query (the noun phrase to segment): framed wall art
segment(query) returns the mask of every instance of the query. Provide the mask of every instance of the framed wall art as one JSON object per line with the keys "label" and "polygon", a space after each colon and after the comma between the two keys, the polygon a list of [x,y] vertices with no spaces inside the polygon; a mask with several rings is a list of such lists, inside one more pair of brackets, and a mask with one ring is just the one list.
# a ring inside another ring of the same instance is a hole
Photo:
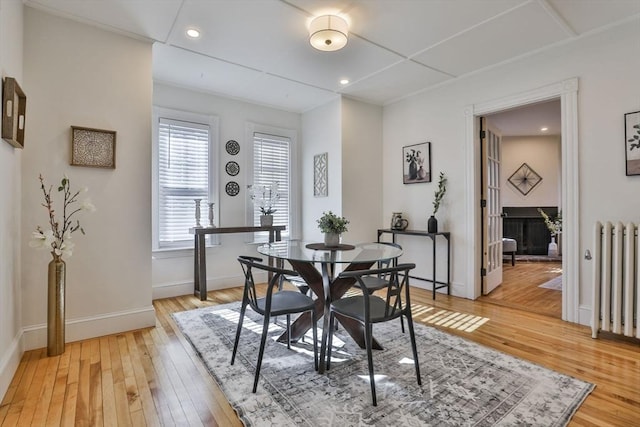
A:
{"label": "framed wall art", "polygon": [[23,148],[24,144],[26,105],[26,96],[14,78],[6,77],[3,82],[2,127],[2,138],[16,148]]}
{"label": "framed wall art", "polygon": [[626,176],[640,175],[640,111],[629,113],[625,113],[625,150],[626,172]]}
{"label": "framed wall art", "polygon": [[328,153],[322,153],[314,156],[314,197],[328,197]]}
{"label": "framed wall art", "polygon": [[72,132],[72,136],[71,165],[115,169],[116,131],[87,128],[83,127],[71,126]]}
{"label": "framed wall art", "polygon": [[525,196],[535,187],[542,181],[542,177],[531,168],[527,163],[523,163],[510,177],[508,181],[512,185],[522,194]]}
{"label": "framed wall art", "polygon": [[431,182],[431,142],[423,142],[425,143],[416,144],[403,147],[402,151],[403,167],[403,183],[407,184],[427,182]]}

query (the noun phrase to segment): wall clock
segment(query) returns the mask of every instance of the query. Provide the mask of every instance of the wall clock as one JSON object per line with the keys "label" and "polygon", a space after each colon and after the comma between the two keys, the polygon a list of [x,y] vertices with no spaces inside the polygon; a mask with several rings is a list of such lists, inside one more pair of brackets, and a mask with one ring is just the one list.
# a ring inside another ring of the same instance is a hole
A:
{"label": "wall clock", "polygon": [[542,179],[530,166],[525,163],[523,163],[511,176],[508,180],[513,186],[525,196],[535,187],[540,183]]}
{"label": "wall clock", "polygon": [[239,193],[240,189],[239,184],[234,181],[230,181],[226,184],[225,189],[226,193],[230,196],[235,196]]}
{"label": "wall clock", "polygon": [[240,150],[240,146],[238,142],[234,140],[230,140],[226,142],[225,148],[228,154],[233,155],[234,155],[238,154]]}
{"label": "wall clock", "polygon": [[234,161],[230,161],[226,163],[225,169],[227,174],[231,176],[235,176],[239,174],[240,168],[238,163]]}

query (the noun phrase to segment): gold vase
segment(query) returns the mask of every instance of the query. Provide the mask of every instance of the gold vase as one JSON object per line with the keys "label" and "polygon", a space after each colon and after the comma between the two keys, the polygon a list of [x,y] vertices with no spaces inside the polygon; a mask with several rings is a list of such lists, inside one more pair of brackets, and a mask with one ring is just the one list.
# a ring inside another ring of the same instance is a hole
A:
{"label": "gold vase", "polygon": [[65,347],[65,288],[66,266],[65,262],[56,254],[52,252],[53,258],[48,265],[48,292],[47,353],[47,357],[56,356],[64,353]]}

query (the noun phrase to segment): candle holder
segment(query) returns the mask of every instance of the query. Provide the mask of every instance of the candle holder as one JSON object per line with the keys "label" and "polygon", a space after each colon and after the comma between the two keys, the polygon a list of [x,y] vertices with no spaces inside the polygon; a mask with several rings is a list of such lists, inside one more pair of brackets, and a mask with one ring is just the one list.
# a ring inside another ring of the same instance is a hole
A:
{"label": "candle holder", "polygon": [[215,227],[214,222],[214,213],[213,209],[214,203],[208,203],[208,211],[209,227]]}
{"label": "candle holder", "polygon": [[200,218],[201,216],[200,203],[202,199],[194,199],[195,205],[195,211],[196,227],[201,227]]}

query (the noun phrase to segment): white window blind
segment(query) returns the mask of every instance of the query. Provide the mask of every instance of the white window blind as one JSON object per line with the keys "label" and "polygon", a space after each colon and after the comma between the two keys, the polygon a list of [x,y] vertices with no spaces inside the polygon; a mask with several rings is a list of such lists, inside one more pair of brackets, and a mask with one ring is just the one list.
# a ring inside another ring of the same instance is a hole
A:
{"label": "white window blind", "polygon": [[195,225],[195,204],[194,199],[202,199],[201,206],[201,223],[206,224],[207,220],[207,203],[209,196],[209,164],[210,130],[209,125],[171,119],[160,117],[158,127],[158,241],[159,247],[170,247],[186,241],[193,242],[193,236],[187,230]]}
{"label": "white window blind", "polygon": [[[291,210],[290,206],[291,198],[290,176],[291,160],[291,139],[286,137],[255,132],[253,139],[253,155],[254,159],[253,172],[253,184],[257,186],[268,186],[275,182],[278,182],[278,190],[281,196],[275,206],[274,225],[284,225],[288,228],[282,234],[287,237],[291,228],[290,219]],[[258,207],[254,206],[253,217],[254,226],[259,226],[261,213]],[[257,233],[261,240],[266,239],[268,233]]]}

